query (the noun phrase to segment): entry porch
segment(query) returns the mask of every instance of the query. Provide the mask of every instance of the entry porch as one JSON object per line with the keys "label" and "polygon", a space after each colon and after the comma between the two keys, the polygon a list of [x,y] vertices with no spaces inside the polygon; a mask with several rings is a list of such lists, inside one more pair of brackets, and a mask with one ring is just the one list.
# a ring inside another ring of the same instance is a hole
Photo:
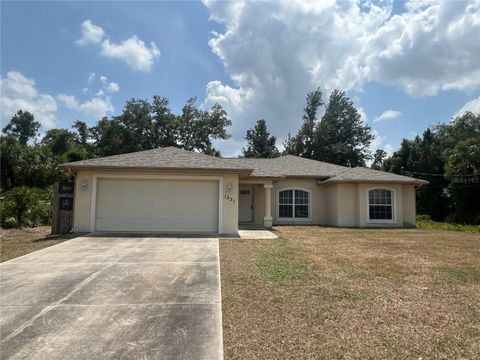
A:
{"label": "entry porch", "polygon": [[239,227],[241,229],[268,229],[272,228],[273,219],[272,214],[272,193],[273,185],[272,181],[252,180],[240,180],[238,201]]}

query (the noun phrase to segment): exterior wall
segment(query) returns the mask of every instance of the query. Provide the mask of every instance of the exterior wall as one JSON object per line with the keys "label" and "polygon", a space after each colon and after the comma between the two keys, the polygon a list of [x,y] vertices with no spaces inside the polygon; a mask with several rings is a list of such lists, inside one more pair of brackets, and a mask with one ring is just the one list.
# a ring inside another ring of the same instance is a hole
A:
{"label": "exterior wall", "polygon": [[331,184],[324,187],[327,199],[327,223],[329,226],[352,227],[359,226],[358,184],[341,183],[339,184]]}
{"label": "exterior wall", "polygon": [[326,195],[327,213],[327,220],[326,224],[330,226],[338,226],[338,211],[337,188],[337,184],[333,184],[324,187]]}
{"label": "exterior wall", "polygon": [[[93,179],[95,172],[91,171],[79,171],[76,177],[74,208],[74,232],[90,232],[91,218],[91,203],[92,197]],[[222,233],[229,234],[235,234],[238,230],[238,175],[231,174],[205,173],[197,176],[219,176],[223,177],[223,189],[222,193],[223,203],[223,226]],[[167,174],[163,172],[139,172],[125,173],[111,172],[117,175],[140,175],[144,174],[153,175],[166,175],[189,176],[194,174],[189,174],[173,173]],[[85,180],[88,184],[88,188],[83,191],[81,185]],[[232,189],[228,192],[227,187],[229,183]],[[109,172],[101,172],[103,174]]]}
{"label": "exterior wall", "polygon": [[[90,232],[90,215],[92,191],[93,176],[93,172],[85,171],[78,173],[75,180],[75,188],[74,211],[74,221],[73,232]],[[82,190],[81,182],[87,182],[88,186],[86,190]]]}
{"label": "exterior wall", "polygon": [[253,217],[254,215],[254,225],[257,226],[263,227],[264,222],[265,206],[265,192],[264,185],[262,184],[256,184],[258,185],[254,185],[254,197],[253,201],[254,211]]}
{"label": "exterior wall", "polygon": [[403,225],[406,227],[416,227],[416,191],[415,186],[411,185],[403,185]]}
{"label": "exterior wall", "polygon": [[[292,224],[325,225],[327,222],[327,201],[324,187],[318,185],[316,179],[286,179],[281,181],[280,181],[273,184],[272,195],[272,209],[273,223],[274,225],[287,224]],[[298,219],[294,221],[279,219],[277,215],[277,204],[278,190],[289,189],[290,188],[296,188],[309,190],[311,193],[311,208],[310,220],[302,220]],[[262,216],[262,222],[263,220],[263,213]]]}
{"label": "exterior wall", "polygon": [[354,227],[358,226],[359,222],[358,217],[358,184],[352,184],[342,183],[337,185],[337,226],[344,227]]}
{"label": "exterior wall", "polygon": [[[330,226],[353,227],[415,227],[416,221],[415,190],[415,186],[411,185],[369,183],[338,183],[325,186],[327,202],[327,224]],[[395,221],[391,223],[370,223],[368,220],[368,203],[367,196],[369,190],[375,188],[386,188],[394,191],[394,215]]]}
{"label": "exterior wall", "polygon": [[[238,230],[238,212],[239,190],[239,179],[238,175],[233,174],[229,175],[223,175],[223,192],[224,196],[223,203],[223,234],[236,234]],[[230,183],[232,187],[230,193],[227,192],[227,187]],[[225,195],[232,197],[234,201],[231,201],[225,198]]]}

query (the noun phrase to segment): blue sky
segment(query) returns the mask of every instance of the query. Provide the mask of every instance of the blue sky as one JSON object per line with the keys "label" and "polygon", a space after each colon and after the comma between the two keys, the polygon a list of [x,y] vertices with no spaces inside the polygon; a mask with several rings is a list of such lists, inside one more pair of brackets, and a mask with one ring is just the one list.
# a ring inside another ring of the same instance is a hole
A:
{"label": "blue sky", "polygon": [[346,89],[377,135],[373,148],[396,149],[403,137],[411,138],[429,125],[446,121],[463,109],[480,111],[480,41],[480,11],[478,3],[458,2],[429,3],[421,6],[414,2],[369,4],[344,1],[340,3],[256,2],[237,3],[193,2],[1,2],[1,74],[2,78],[1,111],[2,126],[20,106],[33,112],[46,129],[50,127],[69,127],[75,119],[85,120],[92,126],[101,115],[111,116],[120,112],[126,100],[133,98],[150,98],[155,94],[169,97],[173,111],[178,112],[189,97],[197,95],[199,104],[207,108],[217,101],[225,107],[233,121],[231,141],[216,143],[224,155],[237,155],[242,148],[245,131],[261,118],[265,118],[271,130],[281,141],[290,132],[294,133],[301,125],[301,112],[307,92],[320,86],[326,97],[333,88]]}

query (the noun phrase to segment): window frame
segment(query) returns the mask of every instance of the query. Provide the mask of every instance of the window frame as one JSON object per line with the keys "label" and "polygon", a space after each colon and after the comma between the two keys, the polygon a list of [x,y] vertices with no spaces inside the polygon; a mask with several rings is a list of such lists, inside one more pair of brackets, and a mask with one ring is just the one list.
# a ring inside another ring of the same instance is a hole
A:
{"label": "window frame", "polygon": [[[395,189],[388,187],[372,187],[367,189],[366,194],[366,205],[367,223],[372,224],[396,224],[397,222],[396,196],[396,192]],[[374,191],[375,190],[386,190],[391,192],[392,196],[391,202],[392,215],[392,219],[370,219],[370,208],[369,195],[370,191]]]}
{"label": "window frame", "polygon": [[[312,222],[312,191],[304,188],[296,187],[287,187],[285,188],[281,188],[276,191],[276,220],[281,221]],[[295,217],[295,190],[303,191],[308,194],[308,218],[299,217]],[[281,205],[279,200],[280,198],[280,192],[287,191],[292,189],[293,193],[292,201],[293,199],[292,210],[292,217],[280,217],[279,213],[280,205]]]}

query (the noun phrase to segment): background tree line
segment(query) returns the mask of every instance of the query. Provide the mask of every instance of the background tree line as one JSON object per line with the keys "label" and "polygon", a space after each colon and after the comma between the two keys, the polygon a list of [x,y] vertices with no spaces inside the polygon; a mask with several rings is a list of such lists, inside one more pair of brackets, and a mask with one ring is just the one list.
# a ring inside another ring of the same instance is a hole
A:
{"label": "background tree line", "polygon": [[[426,129],[422,136],[418,136],[413,140],[403,139],[400,149],[389,156],[384,150],[378,149],[373,155],[369,149],[374,137],[370,128],[363,123],[359,112],[344,92],[333,90],[326,105],[322,98],[322,92],[318,89],[307,95],[302,124],[297,134],[288,136],[284,144],[283,154],[289,154],[350,167],[366,165],[367,161],[372,161],[370,168],[428,180],[430,184],[417,190],[417,213],[428,215],[434,220],[472,224],[480,224],[480,115],[469,112],[457,117],[447,124],[440,124]],[[264,119],[258,121],[255,127],[246,132],[247,145],[242,152],[244,157],[279,157],[280,153],[276,146],[276,136],[270,136]],[[324,110],[323,115],[319,116],[321,110]]]}
{"label": "background tree line", "polygon": [[[334,90],[325,103],[321,90],[317,89],[307,95],[300,128],[296,134],[289,134],[283,145],[283,152],[276,145],[277,138],[269,133],[266,121],[261,118],[252,129],[247,130],[245,138],[247,142],[243,150],[243,157],[272,157],[289,154],[350,167],[364,166],[373,159],[371,168],[428,179],[431,184],[418,190],[417,208],[419,213],[431,215],[433,219],[473,223],[480,223],[480,199],[478,179],[480,175],[480,119],[478,114],[467,113],[448,124],[436,125],[413,140],[404,139],[399,150],[390,157],[382,150],[371,153],[370,146],[374,137],[369,126],[363,123],[359,112],[344,91]],[[92,128],[82,121],[76,120],[70,129],[49,129],[39,141],[40,125],[29,112],[19,110],[4,128],[0,140],[1,166],[1,218],[2,226],[46,223],[50,222],[51,185],[69,175],[56,170],[58,164],[72,161],[144,150],[165,146],[173,146],[219,156],[219,151],[213,147],[213,139],[229,139],[227,128],[232,124],[224,109],[217,104],[207,111],[197,106],[195,98],[189,99],[179,114],[172,113],[167,97],[154,96],[152,100],[132,99],[128,101],[120,115],[100,119]]]}
{"label": "background tree line", "polygon": [[164,97],[154,96],[152,100],[132,99],[128,101],[120,115],[100,119],[94,126],[90,127],[83,121],[77,120],[73,123],[71,129],[49,129],[39,141],[40,124],[30,112],[19,110],[2,130],[3,134],[0,138],[1,170],[1,226],[17,226],[49,223],[52,193],[52,185],[57,181],[64,179],[69,175],[57,170],[57,166],[61,163],[151,149],[164,146],[174,146],[188,150],[193,150],[212,155],[220,155],[211,143],[214,139],[229,139],[227,128],[232,124],[222,106],[216,104],[206,111],[197,106],[195,98],[189,99],[179,114],[173,114],[169,106],[169,100]]}
{"label": "background tree line", "polygon": [[403,174],[428,180],[430,184],[418,190],[417,195],[417,213],[430,215],[434,220],[443,221],[475,224],[480,225],[480,115],[467,112],[446,124],[440,124],[426,129],[421,136],[417,136],[412,140],[403,139],[399,149],[390,157],[377,163],[383,170],[399,174]]}

